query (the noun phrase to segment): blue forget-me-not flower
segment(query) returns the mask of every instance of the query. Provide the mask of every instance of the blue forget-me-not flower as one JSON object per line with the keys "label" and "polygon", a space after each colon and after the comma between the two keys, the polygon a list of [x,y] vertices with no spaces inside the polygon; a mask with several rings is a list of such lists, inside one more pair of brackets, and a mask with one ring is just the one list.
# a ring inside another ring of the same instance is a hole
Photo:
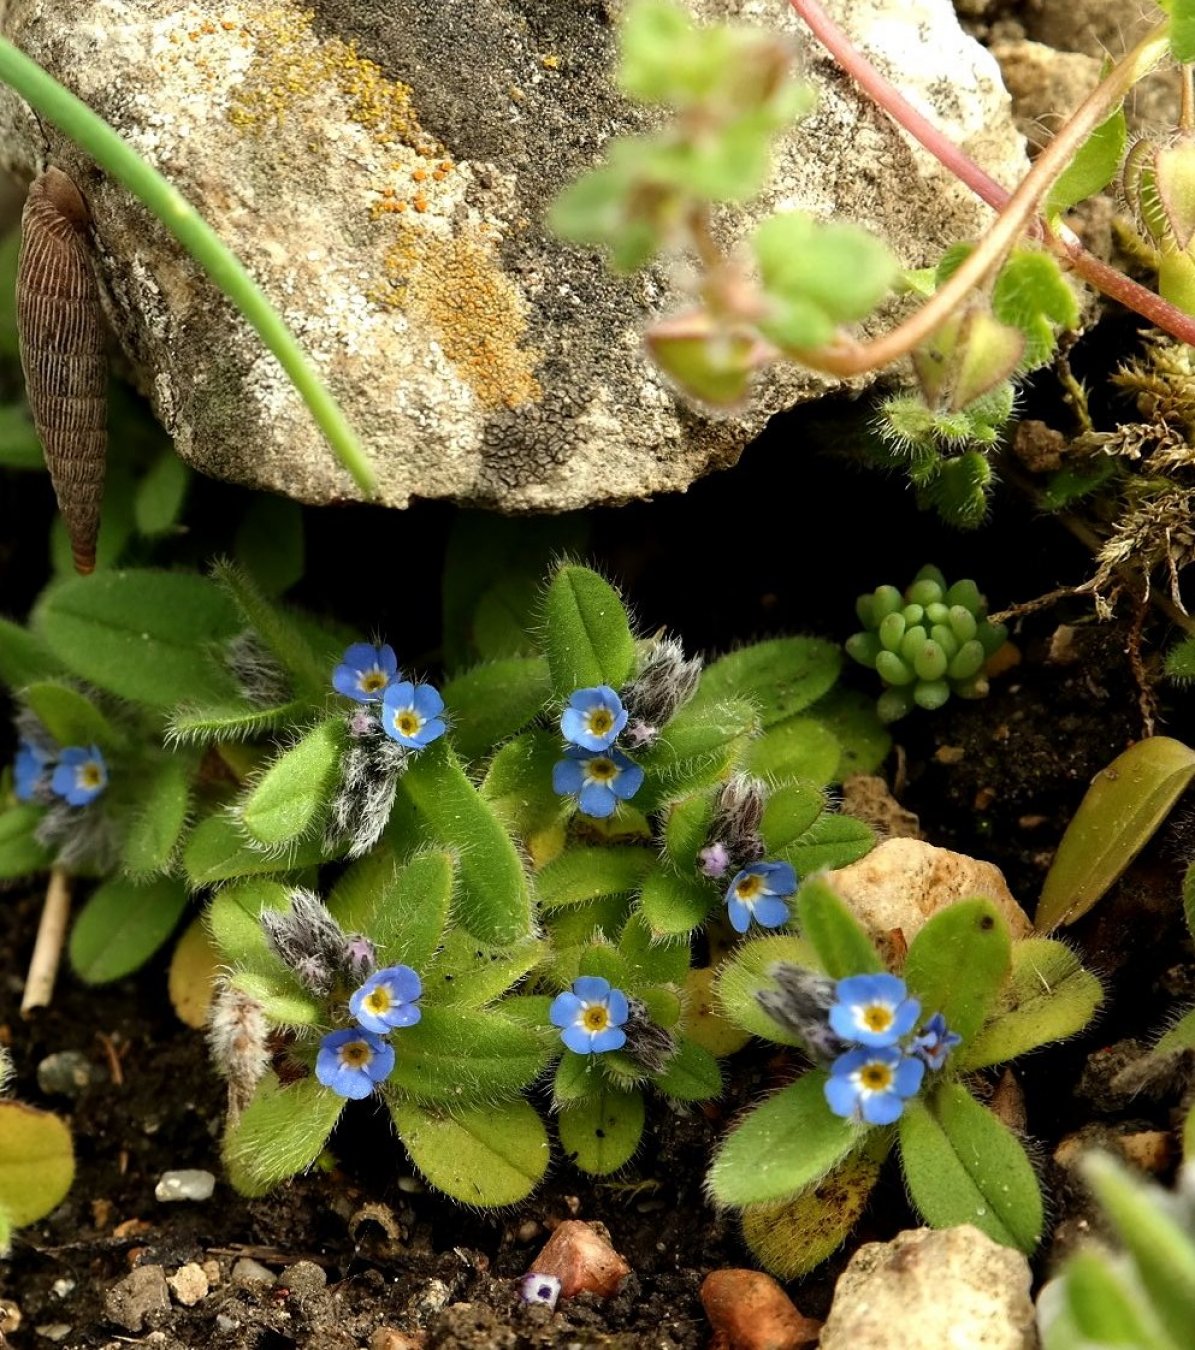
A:
{"label": "blue forget-me-not flower", "polygon": [[595,818],[606,818],[613,814],[619,802],[631,799],[643,784],[644,770],[616,749],[594,753],[576,747],[565,750],[565,758],[553,766],[553,788],[558,794],[578,797],[580,812]]}
{"label": "blue forget-me-not flower", "polygon": [[561,730],[565,739],[573,745],[591,752],[607,751],[626,725],[629,715],[616,692],[608,685],[578,689],[573,693],[561,719]]}
{"label": "blue forget-me-not flower", "polygon": [[337,692],[359,702],[378,701],[398,671],[397,656],[389,644],[353,643],[345,650],[341,663],[334,669],[332,683]]}
{"label": "blue forget-me-not flower", "polygon": [[329,1033],[322,1038],[314,1069],[318,1081],[339,1095],[350,1099],[359,1100],[369,1096],[377,1085],[384,1081],[393,1070],[395,1059],[394,1048],[379,1036],[364,1029],[348,1028]]}
{"label": "blue forget-me-not flower", "polygon": [[561,1038],[567,1048],[579,1054],[598,1053],[621,1049],[627,1041],[622,1026],[629,1017],[629,1001],[622,991],[611,986],[608,980],[595,976],[582,976],[573,982],[570,990],[557,996],[549,1009],[549,1018],[553,1025],[561,1029]]}
{"label": "blue forget-me-not flower", "polygon": [[753,919],[764,928],[781,927],[789,919],[789,906],[784,901],[795,892],[797,885],[796,872],[787,862],[761,862],[752,864],[736,873],[726,894],[729,921],[737,933],[746,933]]}
{"label": "blue forget-me-not flower", "polygon": [[383,697],[382,726],[389,737],[407,748],[419,750],[445,733],[446,725],[439,715],[444,710],[444,702],[437,689],[428,684],[405,681],[388,686]]}
{"label": "blue forget-me-not flower", "polygon": [[832,1029],[842,1040],[870,1047],[891,1046],[913,1029],[920,1012],[920,1003],[909,995],[904,980],[887,973],[852,976],[838,981],[835,992],[835,1001],[829,1010],[828,1019]]}
{"label": "blue forget-me-not flower", "polygon": [[420,976],[410,967],[402,964],[377,970],[349,998],[349,1012],[363,1028],[378,1035],[384,1035],[392,1029],[414,1025],[421,1019],[421,1011],[416,1002],[422,993]]}
{"label": "blue forget-me-not flower", "polygon": [[921,1058],[931,1070],[937,1071],[942,1069],[951,1051],[961,1043],[962,1037],[957,1033],[950,1031],[943,1014],[939,1012],[933,1015],[923,1029],[914,1039],[912,1045],[912,1053]]}
{"label": "blue forget-me-not flower", "polygon": [[34,800],[38,793],[49,781],[52,755],[41,746],[30,740],[22,740],[19,744],[14,763],[14,791],[18,801],[27,802]]}
{"label": "blue forget-me-not flower", "polygon": [[108,781],[108,772],[102,753],[96,745],[88,747],[69,747],[62,750],[52,776],[50,785],[53,792],[72,806],[85,806],[95,800],[106,788]]}
{"label": "blue forget-me-not flower", "polygon": [[869,1125],[887,1125],[896,1121],[903,1112],[905,1100],[915,1095],[919,1089],[925,1072],[925,1064],[919,1059],[908,1057],[896,1046],[859,1046],[835,1059],[823,1088],[830,1110],[840,1117],[859,1119]]}

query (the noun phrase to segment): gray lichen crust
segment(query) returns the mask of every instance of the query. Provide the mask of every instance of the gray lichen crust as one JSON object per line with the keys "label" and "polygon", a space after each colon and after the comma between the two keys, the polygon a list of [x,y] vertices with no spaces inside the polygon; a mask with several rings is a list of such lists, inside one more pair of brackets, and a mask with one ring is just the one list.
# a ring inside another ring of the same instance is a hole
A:
{"label": "gray lichen crust", "polygon": [[[762,378],[749,407],[733,418],[709,418],[682,405],[645,359],[638,334],[646,318],[678,304],[685,277],[662,269],[628,279],[611,278],[598,258],[553,240],[542,223],[555,192],[594,162],[608,136],[635,128],[637,115],[610,85],[617,4],[585,0],[315,0],[312,11],[281,0],[0,0],[0,29],[92,106],[174,182],[242,258],[313,357],[375,460],[384,503],[437,497],[509,510],[564,510],[683,489],[705,472],[731,464],[771,414],[824,391],[825,383],[786,369]],[[358,495],[271,356],[170,237],[130,196],[6,91],[0,94],[0,158],[27,175],[49,160],[68,170],[88,199],[106,307],[124,350],[182,456],[206,474],[320,504]],[[786,139],[762,209],[795,208],[854,219],[883,235],[908,267],[933,262],[948,243],[981,230],[986,211],[877,112],[811,46],[805,63],[821,94],[817,112]],[[959,30],[948,0],[838,0],[832,7],[874,58],[1000,181],[1013,182],[1027,167],[995,63]],[[738,18],[796,33],[800,27],[780,0],[695,0],[699,18]],[[719,220],[727,241],[744,235],[755,217],[738,211]]]}

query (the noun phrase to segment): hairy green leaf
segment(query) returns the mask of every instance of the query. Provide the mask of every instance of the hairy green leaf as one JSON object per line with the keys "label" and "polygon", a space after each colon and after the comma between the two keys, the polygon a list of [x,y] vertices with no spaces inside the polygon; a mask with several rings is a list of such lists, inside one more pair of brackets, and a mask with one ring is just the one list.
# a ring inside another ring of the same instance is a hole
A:
{"label": "hairy green leaf", "polygon": [[26,876],[48,868],[52,860],[51,852],[35,838],[35,831],[44,814],[44,808],[31,803],[19,803],[5,810],[0,810],[0,880],[10,880]]}
{"label": "hairy green leaf", "polygon": [[678,1100],[698,1102],[712,1100],[722,1093],[722,1078],[720,1069],[714,1056],[693,1041],[682,1038],[679,1050],[655,1078],[656,1087],[666,1095]]}
{"label": "hairy green leaf", "polygon": [[758,992],[765,989],[775,991],[778,987],[768,973],[773,965],[780,963],[816,968],[819,958],[807,938],[786,934],[751,939],[738,948],[733,956],[719,968],[715,985],[715,993],[719,1007],[732,1024],[763,1039],[791,1046],[802,1046],[800,1039],[767,1014],[757,999]]}
{"label": "hairy green leaf", "polygon": [[194,887],[245,876],[292,871],[327,861],[338,855],[336,850],[329,851],[318,836],[303,840],[280,852],[263,852],[248,845],[237,824],[225,814],[218,812],[201,821],[192,832],[184,848],[183,865],[189,883]]}
{"label": "hairy green leaf", "polygon": [[294,745],[275,758],[263,775],[250,789],[238,809],[239,822],[252,842],[269,849],[289,846],[319,826],[338,780],[340,761],[346,742],[345,724],[341,718],[330,718],[315,725]]}
{"label": "hairy green leaf", "polygon": [[440,945],[448,918],[455,878],[453,857],[444,851],[430,851],[416,855],[401,866],[383,845],[354,863],[342,874],[326,901],[330,911],[346,931],[366,933],[375,944],[379,966],[407,964],[423,975]]}
{"label": "hairy green leaf", "polygon": [[883,971],[883,966],[869,936],[839,897],[825,881],[815,878],[803,884],[795,900],[800,931],[812,946],[823,969],[835,980],[855,975]]}
{"label": "hairy green leaf", "polygon": [[620,847],[579,846],[566,850],[537,874],[536,887],[539,903],[548,909],[577,904],[606,895],[621,894],[635,890],[656,864],[655,855],[649,849],[637,847]]}
{"label": "hairy green leaf", "polygon": [[271,1072],[259,1086],[253,1100],[237,1120],[228,1127],[221,1152],[231,1185],[242,1195],[253,1197],[264,1195],[278,1183],[310,1167],[321,1154],[346,1102],[311,1076],[283,1087]]}
{"label": "hairy green leaf", "polygon": [[61,746],[89,746],[93,744],[109,749],[122,743],[123,739],[94,701],[74,687],[58,681],[41,681],[28,685],[21,696],[52,738]]}
{"label": "hairy green leaf", "polygon": [[187,889],[179,879],[161,876],[144,884],[117,877],[103,882],[91,895],[74,922],[69,941],[70,962],[75,973],[88,984],[106,983],[120,978],[137,969],[164,943],[176,926],[187,902]]}
{"label": "hairy green leaf", "polygon": [[544,643],[555,697],[565,703],[577,689],[605,684],[619,690],[631,675],[635,659],[635,643],[623,603],[614,588],[591,569],[567,563],[557,570],[549,584],[544,604]]}
{"label": "hairy green leaf", "polygon": [[39,1220],[56,1208],[66,1196],[74,1179],[75,1161],[70,1129],[60,1117],[17,1102],[0,1100],[0,1211],[12,1227],[21,1227]]}
{"label": "hairy green leaf", "polygon": [[604,1176],[616,1172],[632,1158],[639,1145],[644,1125],[645,1107],[642,1095],[636,1088],[623,1091],[602,1082],[596,1094],[564,1104],[557,1114],[557,1129],[566,1158],[581,1171],[591,1175]]}
{"label": "hairy green leaf", "polygon": [[458,752],[467,759],[480,758],[521,730],[543,710],[551,694],[551,683],[546,660],[538,656],[513,656],[471,668],[447,683],[442,691],[447,709],[452,719],[453,742]]}
{"label": "hairy green leaf", "polygon": [[396,1066],[388,1082],[412,1100],[445,1105],[498,1101],[514,1095],[535,1080],[550,1060],[551,1050],[536,1032],[492,1009],[481,1011],[456,1007],[424,1006],[420,1022],[395,1033]]}
{"label": "hairy green leaf", "polygon": [[924,1018],[941,1012],[951,1030],[963,1038],[964,1047],[983,1025],[1009,973],[1011,961],[1011,942],[1007,926],[993,902],[977,898],[957,901],[932,916],[915,935],[909,947],[903,975],[911,992],[920,999]]}
{"label": "hairy green leaf", "polygon": [[1044,202],[1044,214],[1051,219],[1064,215],[1080,202],[1102,191],[1119,172],[1124,156],[1127,139],[1127,123],[1123,107],[1119,107],[1097,127],[1079,149],[1068,166],[1055,182]]}
{"label": "hairy green leaf", "polygon": [[169,869],[186,824],[190,802],[190,777],[194,766],[182,755],[170,755],[157,761],[146,774],[139,789],[136,809],[131,813],[121,852],[122,864],[131,875],[143,877]]}

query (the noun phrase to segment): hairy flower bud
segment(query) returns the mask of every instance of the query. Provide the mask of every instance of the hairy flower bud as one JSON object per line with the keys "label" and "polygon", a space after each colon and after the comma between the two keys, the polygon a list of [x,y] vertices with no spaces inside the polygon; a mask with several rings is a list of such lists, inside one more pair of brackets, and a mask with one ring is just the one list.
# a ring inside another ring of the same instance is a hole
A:
{"label": "hairy flower bud", "polygon": [[649,745],[657,739],[661,728],[695,693],[704,666],[700,658],[686,659],[681,642],[671,638],[660,638],[651,645],[641,659],[636,676],[623,692],[622,699],[630,718],[625,735],[629,743],[637,747]]}
{"label": "hairy flower bud", "polygon": [[707,847],[702,853],[703,866],[709,866],[712,859],[721,862],[722,855],[716,851],[719,844],[736,871],[763,858],[765,851],[760,829],[767,790],[762,782],[747,775],[737,774],[722,787],[709,833]]}
{"label": "hairy flower bud", "polygon": [[651,1073],[660,1073],[676,1053],[678,1048],[676,1037],[653,1020],[646,1005],[633,997],[628,999],[629,1015],[622,1028],[626,1036],[625,1052]]}
{"label": "hairy flower bud", "polygon": [[778,990],[762,990],[756,993],[757,1001],[767,1014],[783,1027],[797,1036],[814,1056],[829,1061],[849,1048],[830,1028],[828,1014],[836,995],[836,982],[828,976],[790,963],[776,963],[767,973],[779,986]]}
{"label": "hairy flower bud", "polygon": [[341,755],[339,783],[330,805],[324,840],[331,847],[347,839],[349,858],[357,858],[368,852],[379,840],[389,820],[400,776],[407,766],[411,751],[386,735],[377,716],[362,706],[348,715],[347,722],[351,742]]}
{"label": "hairy flower bud", "polygon": [[272,653],[253,630],[246,630],[231,639],[224,650],[224,664],[233,677],[246,701],[258,707],[271,707],[283,702],[292,695],[291,681]]}
{"label": "hairy flower bud", "polygon": [[249,1103],[257,1086],[269,1067],[268,1026],[263,1006],[256,1000],[225,983],[218,988],[208,1017],[207,1038],[210,1051],[218,1071],[228,1082],[228,1106],[230,1120],[235,1120]]}
{"label": "hairy flower bud", "polygon": [[345,966],[347,939],[340,926],[315,893],[300,888],[292,891],[291,908],[287,911],[264,909],[258,918],[270,949],[293,971],[303,986],[320,997],[328,992],[336,974]]}

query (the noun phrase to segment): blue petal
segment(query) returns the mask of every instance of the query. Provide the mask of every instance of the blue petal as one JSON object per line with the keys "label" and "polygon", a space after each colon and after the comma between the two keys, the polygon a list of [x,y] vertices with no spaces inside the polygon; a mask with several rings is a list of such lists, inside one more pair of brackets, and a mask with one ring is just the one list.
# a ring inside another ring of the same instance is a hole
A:
{"label": "blue petal", "polygon": [[73,768],[80,766],[90,757],[88,749],[80,747],[69,747],[62,750],[59,757],[60,764]]}
{"label": "blue petal", "polygon": [[383,968],[375,973],[373,980],[379,982],[384,980],[390,988],[392,995],[396,1001],[407,1003],[413,1002],[421,996],[422,986],[418,973],[409,966],[402,964]]}
{"label": "blue petal", "polygon": [[620,1026],[625,1023],[629,1015],[629,1002],[624,992],[619,989],[611,989],[607,1001],[607,1008],[610,1021],[614,1026]]}
{"label": "blue petal", "polygon": [[566,1047],[575,1053],[585,1055],[590,1054],[592,1047],[592,1034],[575,1023],[561,1030],[561,1038]]}
{"label": "blue petal", "polygon": [[441,718],[430,718],[420,730],[417,737],[420,746],[424,746],[437,739],[446,732],[446,724]]}
{"label": "blue petal", "polygon": [[610,789],[617,797],[623,800],[627,800],[634,796],[642,785],[645,777],[643,769],[615,751],[614,756],[616,763],[621,760],[625,760],[625,764],[620,764],[621,771],[611,784]]}
{"label": "blue petal", "polygon": [[388,678],[392,678],[398,672],[398,662],[394,649],[388,644],[383,644],[375,648],[377,663],[378,667]]}
{"label": "blue petal", "polygon": [[565,759],[555,763],[553,768],[552,783],[554,791],[561,795],[577,795],[584,785],[584,773],[581,763],[574,759]]}
{"label": "blue petal", "polygon": [[586,782],[580,791],[579,804],[582,813],[594,818],[603,819],[613,814],[617,805],[617,798],[609,786],[600,783]]}
{"label": "blue petal", "polygon": [[389,1028],[400,1028],[412,1026],[421,1021],[421,1010],[417,1004],[411,1003],[403,1003],[393,1008],[387,1015]]}
{"label": "blue petal", "polygon": [[727,905],[729,921],[736,932],[742,934],[747,932],[751,923],[751,910],[741,901],[736,898],[730,898]]}
{"label": "blue petal", "polygon": [[415,687],[411,681],[404,681],[390,684],[386,689],[383,696],[383,705],[386,710],[404,710],[410,708],[414,705]]}
{"label": "blue petal", "polygon": [[797,887],[797,877],[794,869],[787,861],[759,864],[759,874],[763,876],[767,889],[777,895],[785,896],[793,894]]}
{"label": "blue petal", "polygon": [[350,645],[344,652],[342,658],[343,665],[349,667],[360,674],[372,669],[378,663],[379,649],[372,643],[359,642]]}
{"label": "blue petal", "polygon": [[894,1038],[900,1038],[907,1034],[915,1025],[920,1015],[921,1008],[918,1000],[910,997],[905,999],[895,1010],[893,1023],[890,1030]]}
{"label": "blue petal", "polygon": [[332,681],[334,689],[341,695],[360,702],[372,701],[371,697],[363,692],[359,686],[359,672],[346,664],[336,666],[333,672]]}
{"label": "blue petal", "polygon": [[766,895],[755,904],[754,913],[755,919],[763,928],[778,928],[788,922],[790,910],[788,906],[782,899]]}
{"label": "blue petal", "polygon": [[840,1002],[832,1005],[828,1014],[828,1019],[831,1030],[841,1039],[845,1041],[854,1041],[857,1037],[857,1027],[853,1013],[853,1006]]}
{"label": "blue petal", "polygon": [[416,712],[423,718],[430,719],[434,717],[444,709],[444,701],[438,690],[430,684],[420,684],[415,687],[413,700]]}
{"label": "blue petal", "polygon": [[564,992],[557,996],[552,1003],[549,1010],[549,1019],[553,1025],[563,1028],[574,1024],[581,1010],[581,1001],[573,992]]}
{"label": "blue petal", "polygon": [[586,719],[583,712],[575,708],[569,708],[564,711],[561,718],[561,732],[565,739],[577,745],[583,744],[582,738],[587,735]]}
{"label": "blue petal", "polygon": [[[858,975],[844,978],[838,981],[835,987],[835,998],[843,1004],[859,1005],[873,1002],[881,995],[877,985],[878,977],[870,975]],[[903,988],[897,998],[884,1001],[897,1002],[905,996]]]}
{"label": "blue petal", "polygon": [[831,1074],[835,1076],[849,1076],[876,1057],[873,1051],[866,1049],[854,1049],[843,1054],[835,1059],[831,1067]]}
{"label": "blue petal", "polygon": [[832,1076],[826,1080],[823,1086],[825,1098],[832,1112],[841,1117],[849,1119],[855,1115],[858,1105],[858,1097],[854,1086],[848,1077]]}
{"label": "blue petal", "polygon": [[925,1071],[925,1065],[920,1059],[907,1057],[902,1059],[895,1072],[892,1090],[901,1098],[907,1098],[915,1095],[921,1086]]}
{"label": "blue petal", "polygon": [[377,1084],[388,1078],[394,1067],[395,1061],[395,1050],[388,1042],[383,1041],[375,1049],[374,1056],[364,1069],[366,1075]]}
{"label": "blue petal", "polygon": [[924,1035],[939,1038],[943,1037],[947,1031],[947,1024],[944,1015],[940,1012],[936,1012],[929,1020],[924,1029]]}
{"label": "blue petal", "polygon": [[593,976],[580,976],[571,986],[572,992],[578,999],[588,1002],[595,1002],[605,999],[607,995],[611,993],[611,986],[609,981],[603,977]]}
{"label": "blue petal", "polygon": [[626,1044],[626,1033],[619,1027],[609,1027],[591,1036],[591,1051],[595,1053],[602,1053],[620,1049]]}
{"label": "blue petal", "polygon": [[374,1083],[363,1069],[342,1064],[331,1077],[327,1085],[340,1095],[353,1100],[360,1100],[370,1096],[374,1089]]}
{"label": "blue petal", "polygon": [[863,1095],[861,1109],[864,1121],[869,1124],[878,1126],[893,1124],[903,1113],[903,1101],[894,1091]]}

